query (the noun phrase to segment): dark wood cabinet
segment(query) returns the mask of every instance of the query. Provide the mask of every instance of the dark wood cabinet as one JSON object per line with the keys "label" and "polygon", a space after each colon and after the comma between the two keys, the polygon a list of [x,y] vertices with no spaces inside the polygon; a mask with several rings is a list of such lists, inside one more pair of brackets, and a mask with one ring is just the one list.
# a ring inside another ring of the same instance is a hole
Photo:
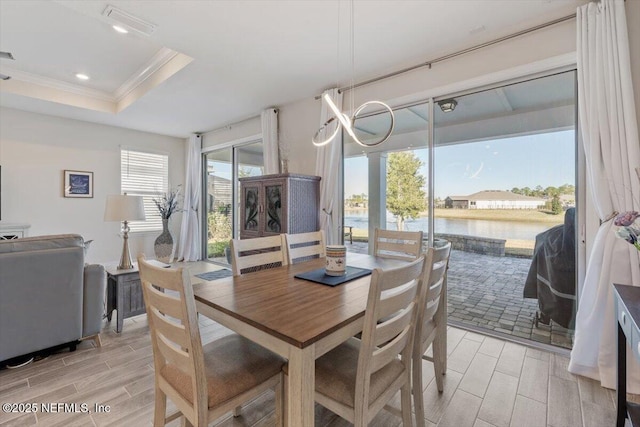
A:
{"label": "dark wood cabinet", "polygon": [[240,234],[241,239],[275,235],[283,233],[299,233],[313,231],[317,231],[319,226],[319,177],[293,174],[277,174],[243,178],[239,180],[241,185]]}

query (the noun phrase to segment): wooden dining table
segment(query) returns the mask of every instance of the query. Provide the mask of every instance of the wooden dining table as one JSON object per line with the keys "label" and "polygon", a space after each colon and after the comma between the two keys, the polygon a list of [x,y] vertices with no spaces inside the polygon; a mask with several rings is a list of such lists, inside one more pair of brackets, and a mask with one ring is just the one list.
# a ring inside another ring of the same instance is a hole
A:
{"label": "wooden dining table", "polygon": [[[334,287],[295,278],[297,274],[324,267],[325,262],[323,258],[193,285],[198,312],[288,360],[288,384],[287,418],[289,426],[314,426],[315,360],[362,330],[371,276],[365,276]],[[377,267],[385,269],[402,265],[402,261],[349,253],[346,260],[349,266],[372,269]],[[446,335],[446,321],[442,329]]]}

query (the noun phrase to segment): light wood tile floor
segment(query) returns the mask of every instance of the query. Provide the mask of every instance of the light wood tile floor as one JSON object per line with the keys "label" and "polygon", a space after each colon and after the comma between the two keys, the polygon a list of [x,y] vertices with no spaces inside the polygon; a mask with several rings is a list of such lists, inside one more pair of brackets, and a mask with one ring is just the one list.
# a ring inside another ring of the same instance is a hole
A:
{"label": "light wood tile floor", "polygon": [[[444,393],[437,393],[431,363],[424,361],[425,407],[427,426],[480,427],[519,427],[532,426],[575,427],[603,427],[613,425],[615,420],[614,393],[585,378],[573,376],[566,371],[568,360],[564,357],[450,327],[448,334],[449,361]],[[115,321],[103,327],[103,348],[95,348],[92,342],[82,342],[76,352],[63,351],[20,369],[0,371],[0,403],[56,403],[87,404],[92,413],[47,413],[25,414],[0,412],[0,426],[151,426],[153,410],[153,362],[145,314],[126,320],[122,334],[116,334],[113,329]],[[243,407],[240,417],[227,416],[213,424],[217,426],[274,426],[274,397],[271,391]],[[201,316],[200,323],[203,341],[208,342],[230,331]],[[316,425],[336,427],[350,425],[331,412],[316,405]],[[383,410],[371,425],[383,427],[400,425],[402,420]],[[94,413],[95,404],[108,405],[110,412]],[[398,397],[393,406],[400,406]]]}

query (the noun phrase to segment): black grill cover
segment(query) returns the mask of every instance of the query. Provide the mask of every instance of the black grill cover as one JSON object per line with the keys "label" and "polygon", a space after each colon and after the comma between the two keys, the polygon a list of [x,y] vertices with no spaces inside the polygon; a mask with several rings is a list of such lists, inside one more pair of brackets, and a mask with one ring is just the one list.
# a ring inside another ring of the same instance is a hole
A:
{"label": "black grill cover", "polygon": [[575,286],[575,208],[571,208],[566,211],[563,225],[558,225],[537,235],[533,257],[523,292],[525,298],[537,298],[540,310],[544,317],[548,317],[565,328],[573,329],[575,317]]}

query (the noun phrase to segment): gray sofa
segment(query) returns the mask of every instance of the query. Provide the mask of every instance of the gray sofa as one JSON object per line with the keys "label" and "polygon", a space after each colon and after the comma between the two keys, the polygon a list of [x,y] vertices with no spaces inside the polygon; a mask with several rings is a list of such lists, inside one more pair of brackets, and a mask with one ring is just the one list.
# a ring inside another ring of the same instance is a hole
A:
{"label": "gray sofa", "polygon": [[103,305],[106,283],[106,275],[103,265],[85,265],[85,243],[80,235],[55,235],[0,241],[0,361],[32,353],[52,347],[68,344],[73,348],[79,339],[99,335],[104,309]]}

